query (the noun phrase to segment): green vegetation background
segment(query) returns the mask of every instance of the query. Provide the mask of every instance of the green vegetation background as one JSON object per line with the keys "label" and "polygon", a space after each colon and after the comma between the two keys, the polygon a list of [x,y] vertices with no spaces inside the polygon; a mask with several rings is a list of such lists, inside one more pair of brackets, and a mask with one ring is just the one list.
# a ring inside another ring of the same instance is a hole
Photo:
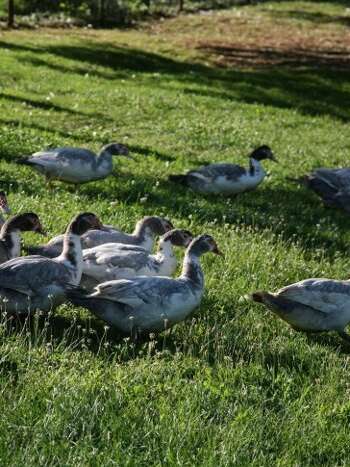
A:
{"label": "green vegetation background", "polygon": [[[302,278],[322,276],[347,279],[349,275],[349,220],[344,213],[326,210],[314,195],[286,180],[286,176],[298,176],[318,166],[338,167],[348,164],[350,89],[347,52],[348,16],[345,2],[296,2],[292,1],[241,7],[206,15],[189,15],[125,31],[58,30],[0,32],[0,177],[14,212],[37,211],[51,235],[61,232],[73,214],[83,210],[95,211],[104,221],[130,231],[139,217],[153,213],[168,216],[175,225],[214,235],[226,258],[207,257],[202,260],[206,278],[206,294],[202,304],[192,317],[166,334],[135,345],[110,330],[83,310],[64,305],[51,318],[36,317],[29,326],[10,325],[4,317],[0,329],[0,465],[177,465],[268,466],[349,465],[350,380],[348,351],[335,335],[310,337],[294,332],[261,307],[244,300],[245,294],[257,289],[275,289]],[[13,159],[48,146],[77,145],[96,149],[113,139],[128,144],[138,161],[117,160],[115,177],[76,188],[59,184],[49,192],[41,177],[13,163]],[[281,163],[265,165],[271,173],[259,190],[231,199],[201,197],[166,182],[167,174],[180,172],[207,162],[227,160],[247,164],[247,153],[263,142],[270,145]],[[278,45],[267,53],[260,41],[272,40]],[[301,37],[300,42],[286,52],[283,40],[294,41]],[[39,242],[38,238],[27,234],[25,242]],[[254,51],[247,57],[247,45]]]}

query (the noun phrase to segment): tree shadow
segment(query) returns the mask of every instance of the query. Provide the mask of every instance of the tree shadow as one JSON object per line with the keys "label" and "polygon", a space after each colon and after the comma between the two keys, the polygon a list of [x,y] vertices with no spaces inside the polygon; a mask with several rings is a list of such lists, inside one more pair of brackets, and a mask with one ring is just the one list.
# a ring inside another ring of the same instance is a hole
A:
{"label": "tree shadow", "polygon": [[[281,11],[282,10],[275,11],[271,9],[262,9],[262,11],[266,11],[270,15],[280,18],[282,17],[291,18],[299,20],[312,22],[316,25],[334,23],[343,25],[350,26],[350,17],[346,16],[336,15],[327,14],[319,11],[315,12],[303,10],[292,9]],[[342,4],[342,2],[334,2],[338,3]],[[348,2],[346,6],[350,6]]]}
{"label": "tree shadow", "polygon": [[[213,222],[216,226],[221,225],[238,225],[255,228],[261,231],[268,230],[273,232],[287,242],[297,242],[306,252],[318,248],[324,249],[324,254],[331,259],[340,251],[348,254],[348,244],[347,235],[350,229],[350,216],[342,211],[324,207],[322,202],[313,192],[286,180],[283,184],[273,185],[267,180],[254,191],[243,193],[234,197],[227,197],[219,195],[202,195],[164,179],[159,179],[156,190],[154,187],[155,181],[153,176],[144,174],[140,175],[120,171],[115,179],[108,184],[95,183],[81,186],[81,194],[92,199],[100,198],[110,200],[111,189],[113,193],[113,199],[125,203],[140,203],[141,198],[147,197],[143,205],[151,212],[166,212],[169,218],[178,218],[189,219],[196,224]],[[336,227],[338,235],[333,235]],[[172,195],[176,188],[176,196]]]}
{"label": "tree shadow", "polygon": [[176,157],[164,153],[150,147],[137,145],[133,144],[129,144],[128,147],[130,151],[145,156],[152,156],[159,160],[163,161],[167,161],[170,162],[176,160]]}
{"label": "tree shadow", "polygon": [[[104,79],[128,78],[130,72],[143,74],[143,85],[154,87],[154,73],[163,75],[162,79],[157,81],[157,86],[170,90],[174,79],[183,84],[183,92],[205,97],[213,97],[289,109],[294,108],[306,115],[326,115],[337,118],[345,122],[349,121],[350,94],[347,88],[350,59],[346,50],[330,48],[264,47],[243,47],[228,43],[204,42],[198,44],[198,50],[215,65],[207,66],[197,63],[181,61],[158,54],[134,48],[117,46],[111,43],[97,44],[93,42],[85,42],[80,45],[49,45],[36,48],[0,41],[0,47],[32,53],[23,55],[23,60],[37,60],[37,66],[47,66],[64,73],[68,70],[65,64],[47,61],[47,54],[63,59],[74,61],[76,65],[68,69],[73,73],[102,73]],[[83,71],[74,67],[84,65]],[[42,56],[38,61],[38,56],[45,54],[45,61]]]}

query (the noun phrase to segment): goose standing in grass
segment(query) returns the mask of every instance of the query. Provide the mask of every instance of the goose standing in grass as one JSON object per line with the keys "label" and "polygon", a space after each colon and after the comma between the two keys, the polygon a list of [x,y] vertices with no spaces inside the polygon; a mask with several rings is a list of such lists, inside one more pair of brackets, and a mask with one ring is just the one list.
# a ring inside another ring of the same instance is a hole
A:
{"label": "goose standing in grass", "polygon": [[261,163],[262,160],[268,159],[277,162],[269,146],[263,145],[254,150],[249,157],[250,161],[248,169],[235,164],[225,163],[213,163],[188,172],[184,175],[170,175],[169,180],[189,187],[194,191],[205,194],[216,194],[233,195],[254,189],[264,180],[266,173]]}
{"label": "goose standing in grass", "polygon": [[289,179],[301,183],[316,193],[323,200],[325,207],[331,207],[338,208],[350,213],[350,168],[331,169],[323,168],[315,170],[309,174],[297,179]]}
{"label": "goose standing in grass", "polygon": [[17,163],[29,166],[46,177],[47,181],[58,180],[75,184],[79,184],[101,179],[106,177],[111,174],[113,169],[112,156],[123,156],[132,158],[129,154],[128,148],[124,145],[117,143],[111,143],[104,146],[100,151],[98,155],[88,149],[71,147],[62,147],[38,152],[29,157],[17,160]]}
{"label": "goose standing in grass", "polygon": [[345,281],[335,280],[320,278],[322,279],[309,279],[298,282],[285,287],[274,293],[260,291],[252,293],[252,299],[256,302],[262,303],[275,313],[283,320],[290,324],[292,328],[298,331],[311,332],[336,331],[345,341],[350,342],[350,335],[345,332],[345,328],[350,321],[350,281]]}
{"label": "goose standing in grass", "polygon": [[0,228],[4,225],[5,221],[4,216],[3,218],[2,213],[5,214],[10,214],[11,212],[10,208],[8,204],[7,197],[4,191],[0,191]]}
{"label": "goose standing in grass", "polygon": [[130,279],[109,281],[98,285],[93,293],[89,294],[81,290],[74,290],[68,291],[69,300],[73,303],[87,308],[104,321],[125,333],[130,333],[136,337],[139,333],[154,332],[160,332],[183,320],[200,304],[204,290],[204,278],[199,259],[204,253],[210,252],[220,254],[216,243],[210,235],[201,235],[193,240],[187,248],[183,264],[182,275],[176,279],[162,276],[147,277],[143,276]]}
{"label": "goose standing in grass", "polygon": [[63,252],[59,257],[52,259],[39,256],[28,256],[13,259],[0,265],[0,311],[12,314],[26,314],[31,313],[38,309],[47,312],[64,302],[67,288],[78,285],[81,279],[83,262],[80,236],[91,228],[98,228],[101,224],[98,218],[93,213],[81,213],[73,219],[66,230]]}
{"label": "goose standing in grass", "polygon": [[177,260],[172,246],[184,247],[186,248],[192,240],[192,235],[190,231],[179,229],[174,229],[161,236],[157,253],[153,255],[148,251],[143,248],[137,246],[114,243],[105,244],[89,249],[83,251],[83,270],[82,285],[88,288],[109,280],[122,279],[138,276],[172,276],[176,269],[177,265]]}
{"label": "goose standing in grass", "polygon": [[[169,220],[156,216],[147,216],[138,221],[132,234],[125,233],[109,225],[103,225],[100,230],[93,229],[86,232],[81,238],[83,249],[90,248],[107,243],[119,243],[138,246],[149,251],[153,249],[155,238],[173,229],[173,225]],[[51,239],[46,245],[38,246],[31,246],[25,248],[29,254],[37,254],[48,257],[53,258],[57,256],[62,252],[64,235],[59,235]]]}
{"label": "goose standing in grass", "polygon": [[14,216],[6,221],[1,228],[0,235],[0,263],[3,263],[13,258],[20,256],[21,250],[21,232],[31,231],[46,235],[38,217],[35,213],[25,213]]}

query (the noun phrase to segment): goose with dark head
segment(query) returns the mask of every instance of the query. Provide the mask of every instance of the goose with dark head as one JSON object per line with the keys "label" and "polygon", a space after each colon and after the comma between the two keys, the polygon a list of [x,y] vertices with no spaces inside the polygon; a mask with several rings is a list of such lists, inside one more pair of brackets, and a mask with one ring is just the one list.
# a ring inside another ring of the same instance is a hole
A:
{"label": "goose with dark head", "polygon": [[251,152],[249,156],[249,167],[245,168],[235,164],[229,163],[213,163],[188,172],[184,175],[170,175],[169,180],[189,187],[193,190],[203,194],[212,194],[235,195],[247,191],[253,190],[264,180],[266,173],[260,161],[268,159],[277,162],[277,161],[270,147],[266,145],[262,145]]}
{"label": "goose with dark head", "polygon": [[[80,236],[90,228],[99,228],[102,224],[95,214],[86,212],[74,217],[68,226],[64,238],[64,246],[61,255],[53,259],[37,255],[17,258],[8,261],[0,266],[0,308],[10,313],[27,314],[39,309],[46,312],[54,308],[65,301],[67,289],[80,283],[82,271],[82,252]],[[34,231],[43,231],[36,218],[32,217]]]}
{"label": "goose with dark head", "polygon": [[[83,249],[91,248],[108,243],[119,243],[138,246],[150,252],[153,248],[156,236],[157,237],[174,228],[172,224],[168,219],[156,216],[146,216],[137,222],[134,230],[132,234],[125,233],[110,225],[103,225],[101,228],[88,230],[81,238]],[[50,240],[46,245],[38,246],[31,246],[27,247],[28,254],[38,254],[52,258],[56,257],[62,252],[64,235],[59,235]]]}
{"label": "goose with dark head", "polygon": [[44,235],[46,234],[37,215],[35,213],[29,212],[30,213],[19,214],[7,220],[3,225],[0,232],[0,264],[12,258],[20,256],[21,244],[21,232],[30,231]]}

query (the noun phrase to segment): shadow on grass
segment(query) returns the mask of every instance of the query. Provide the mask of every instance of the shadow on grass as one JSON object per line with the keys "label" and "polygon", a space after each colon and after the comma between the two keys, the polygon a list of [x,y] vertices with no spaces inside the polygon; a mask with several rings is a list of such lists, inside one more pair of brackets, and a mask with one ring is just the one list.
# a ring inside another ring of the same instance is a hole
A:
{"label": "shadow on grass", "polygon": [[[348,249],[347,235],[350,230],[350,217],[345,212],[326,208],[315,194],[303,187],[299,187],[292,183],[284,181],[283,186],[270,186],[268,181],[264,183],[255,191],[244,193],[233,198],[229,198],[221,196],[203,196],[181,186],[172,183],[166,180],[160,180],[156,190],[154,189],[154,177],[146,175],[140,176],[120,171],[115,179],[108,184],[89,184],[81,187],[81,194],[89,198],[99,197],[108,200],[112,189],[114,199],[127,203],[138,203],[142,197],[147,196],[145,207],[153,212],[166,212],[169,218],[187,218],[200,223],[208,223],[213,222],[217,225],[223,224],[240,225],[248,226],[260,231],[267,229],[280,236],[286,241],[297,242],[306,252],[315,248],[323,248],[327,257],[331,258],[340,251],[347,255]],[[176,197],[172,196],[176,188]],[[336,227],[337,235],[333,234]],[[133,184],[129,184],[132,178]]]}
{"label": "shadow on grass", "polygon": [[[23,55],[22,60],[29,60],[33,66],[43,66],[67,73],[67,63],[58,62],[56,58],[74,61],[74,66],[69,65],[69,70],[73,73],[91,73],[106,79],[126,78],[130,72],[145,74],[143,85],[156,86],[167,88],[171,87],[169,80],[176,80],[184,85],[184,92],[205,97],[212,97],[273,106],[278,108],[295,109],[306,115],[329,115],[345,122],[349,121],[350,92],[347,88],[350,59],[346,50],[330,48],[301,48],[261,47],[247,48],[228,43],[200,43],[197,48],[213,62],[217,62],[219,66],[205,66],[197,63],[183,62],[162,55],[133,48],[116,46],[110,43],[99,44],[92,42],[75,45],[48,45],[44,47],[36,47],[0,41],[0,47],[19,52],[30,52]],[[162,79],[154,83],[153,73],[162,74]],[[251,68],[247,70],[238,69],[237,65]],[[48,54],[55,58],[55,63],[51,63]]]}
{"label": "shadow on grass", "polygon": [[[315,25],[335,23],[347,26],[350,26],[350,17],[343,15],[334,15],[328,14],[321,12],[313,12],[300,9],[293,9],[285,11],[280,11],[282,10],[275,11],[271,9],[262,9],[262,11],[266,11],[269,15],[273,15],[279,19],[282,17],[295,19],[303,21],[308,21],[314,23]],[[338,2],[344,5],[349,6],[349,2]]]}

